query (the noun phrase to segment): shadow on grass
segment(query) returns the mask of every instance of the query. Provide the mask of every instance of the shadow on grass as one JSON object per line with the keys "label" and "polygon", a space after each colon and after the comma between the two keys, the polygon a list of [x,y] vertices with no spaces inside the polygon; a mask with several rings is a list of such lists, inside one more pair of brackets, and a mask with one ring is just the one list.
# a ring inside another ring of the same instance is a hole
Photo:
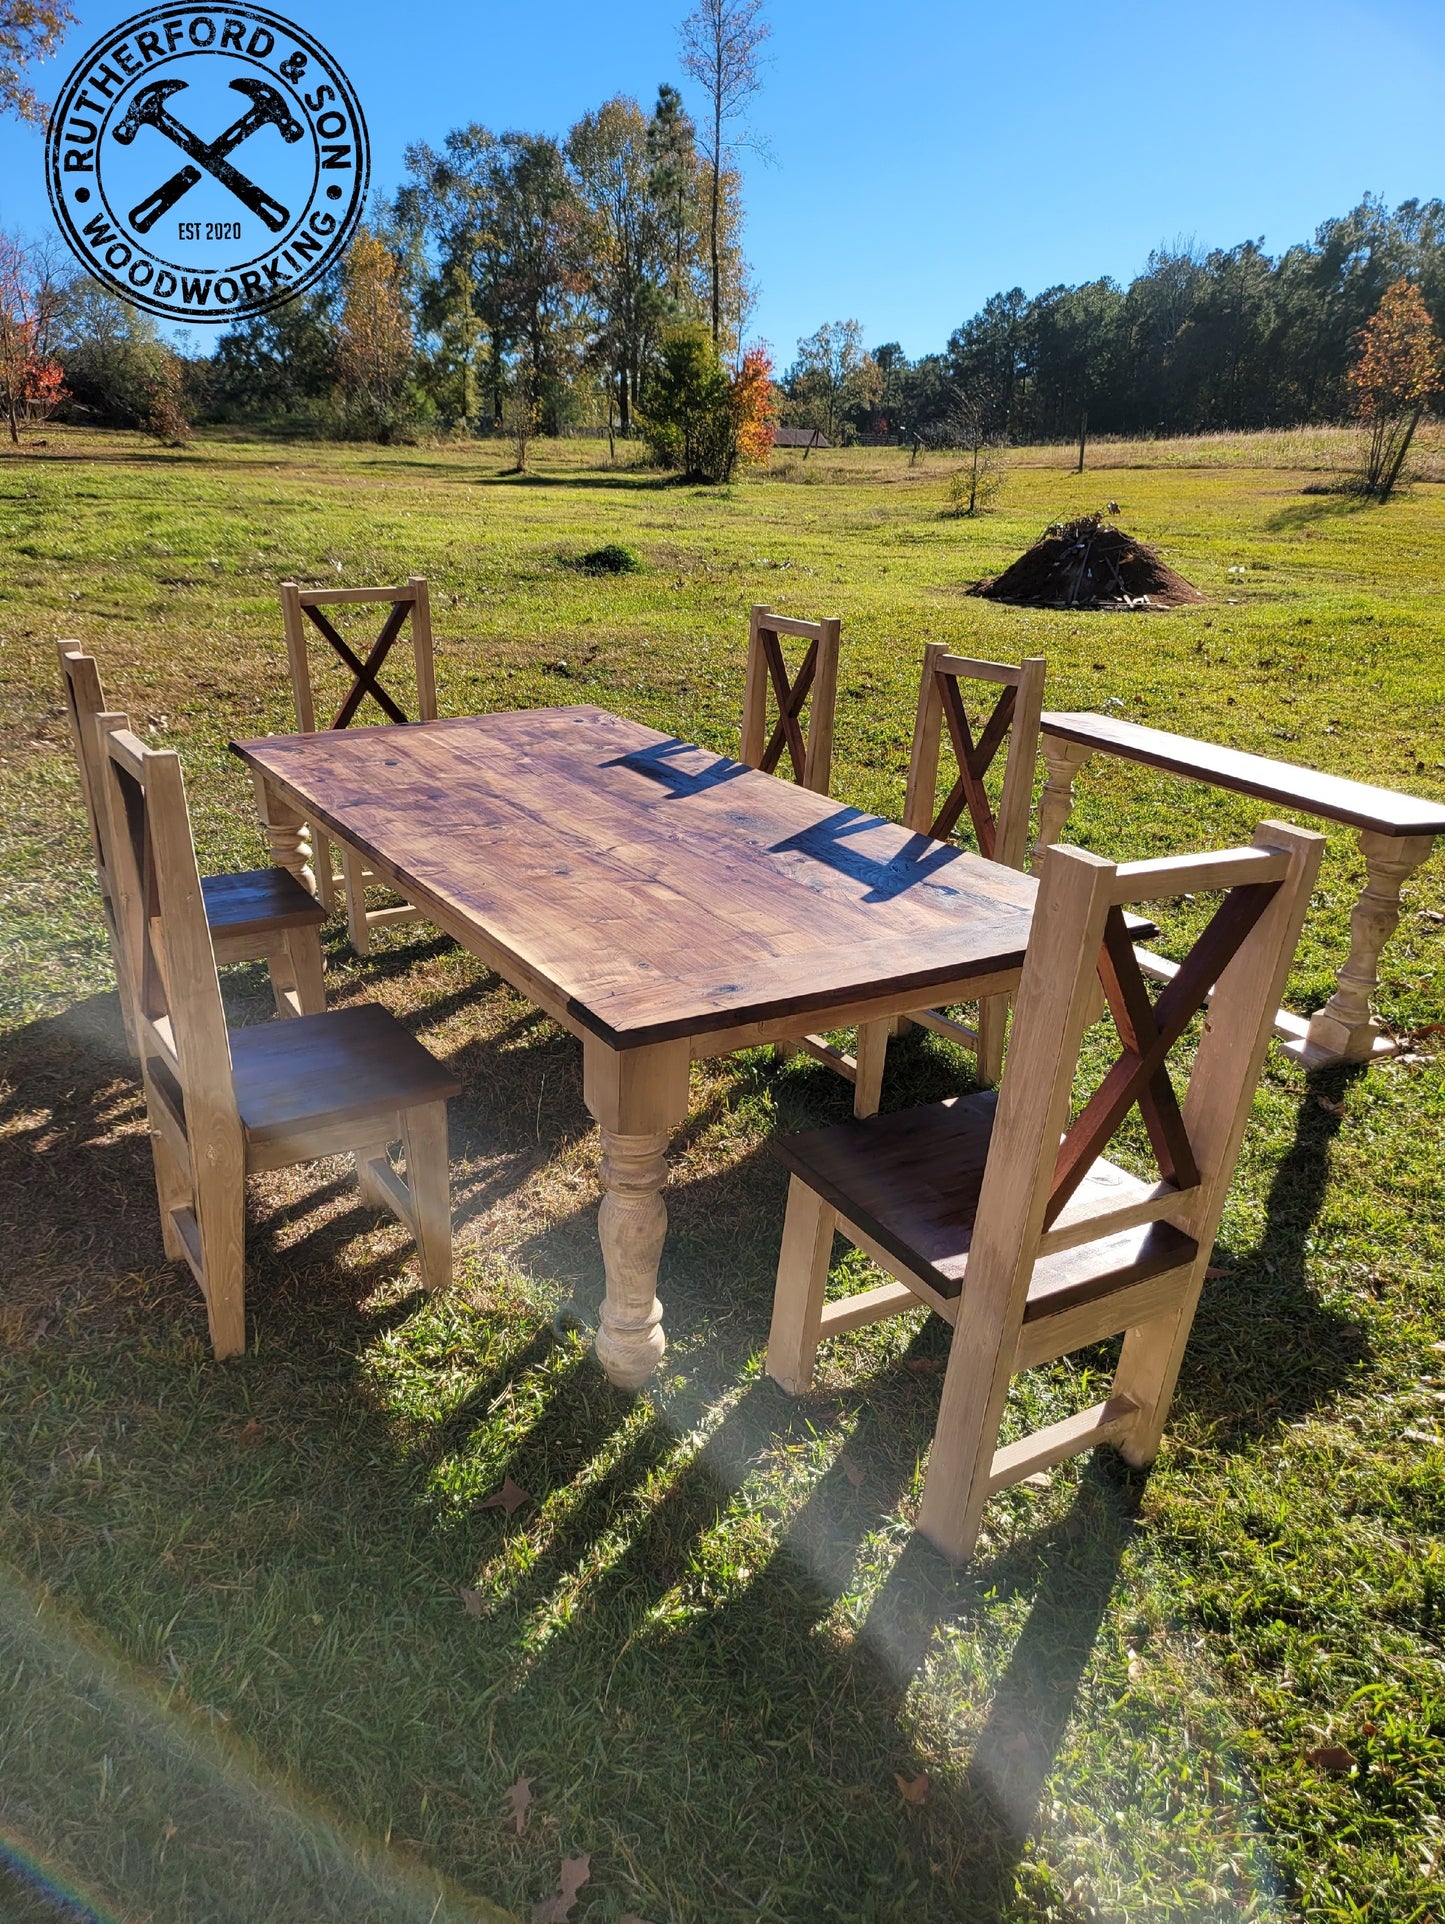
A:
{"label": "shadow on grass", "polygon": [[[933,1427],[946,1332],[933,1320],[849,1387],[790,1402],[753,1374],[767,1325],[785,1185],[779,1165],[743,1135],[708,1160],[709,1131],[728,1129],[729,1083],[717,1079],[676,1140],[672,1227],[662,1286],[676,1366],[651,1399],[621,1396],[578,1342],[555,1342],[533,1296],[502,1266],[463,1252],[459,1292],[432,1303],[411,1288],[407,1238],[359,1244],[376,1220],[329,1169],[254,1212],[249,1243],[257,1346],[237,1364],[212,1363],[190,1278],[161,1260],[148,1150],[113,997],[99,997],[0,1042],[0,1184],[21,1325],[0,1327],[0,1410],[17,1412],[0,1451],[0,1536],[6,1561],[58,1598],[146,1678],[166,1680],[174,1717],[217,1719],[265,1777],[282,1776],[335,1833],[390,1846],[522,1914],[554,1888],[561,1856],[592,1853],[591,1914],[794,1923],[825,1914],[871,1920],[1001,1920],[1133,1529],[1137,1480],[1090,1460],[1070,1512],[959,1575],[908,1536],[901,1512]],[[455,1048],[472,1086],[454,1109],[454,1141],[465,1159],[486,1139],[507,1170],[482,1176],[476,1195],[555,1155],[587,1128],[574,1041],[527,1012]],[[1301,1256],[1325,1181],[1328,1117],[1309,1103],[1271,1199],[1268,1290],[1249,1289],[1245,1371],[1233,1357],[1220,1423],[1249,1419],[1286,1346],[1318,1345]],[[85,1842],[74,1872],[129,1900],[138,1863],[148,1904],[171,1888],[142,1819],[87,1803],[89,1758],[55,1758],[56,1834]],[[977,1640],[977,1700],[949,1707],[976,1730],[968,1763],[917,1810],[899,1796],[927,1745],[912,1698],[941,1639]],[[846,1115],[852,1092],[819,1064],[756,1056],[737,1066],[732,1089],[768,1093],[782,1128]],[[601,1295],[591,1194],[521,1245],[539,1280],[578,1274]],[[892,1052],[888,1106],[933,1099],[963,1086],[958,1059],[912,1032]],[[1329,1355],[1293,1380],[1279,1416],[1337,1381]],[[536,1812],[524,1835],[505,1820],[504,1794],[518,1776],[532,1778]],[[234,1838],[186,1875],[236,1881]],[[507,1475],[528,1494],[514,1517],[486,1503]],[[1183,1393],[1212,1403],[1221,1393],[1208,1368]],[[385,980],[406,961],[384,953],[361,972]],[[1240,1336],[1217,1323],[1213,1340],[1232,1355]],[[1001,1606],[1024,1627],[999,1637]]]}
{"label": "shadow on grass", "polygon": [[1348,518],[1382,505],[1371,498],[1342,489],[1308,493],[1304,499],[1278,510],[1264,522],[1264,528],[1270,533],[1285,533],[1314,526],[1321,522]]}

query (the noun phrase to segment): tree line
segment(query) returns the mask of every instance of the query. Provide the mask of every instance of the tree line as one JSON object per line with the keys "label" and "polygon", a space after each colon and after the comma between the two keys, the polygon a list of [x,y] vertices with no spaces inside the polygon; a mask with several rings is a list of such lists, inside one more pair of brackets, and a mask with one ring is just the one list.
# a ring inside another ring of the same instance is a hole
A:
{"label": "tree line", "polygon": [[1207,252],[1186,244],[1157,250],[1127,287],[1107,277],[1028,296],[1019,287],[992,295],[937,351],[910,362],[896,342],[866,350],[858,322],[834,322],[803,341],[782,383],[794,417],[833,437],[839,432],[893,432],[905,439],[988,434],[1016,442],[1069,440],[1084,432],[1139,436],[1316,424],[1346,419],[1354,410],[1350,378],[1365,329],[1390,288],[1403,279],[1419,290],[1429,314],[1445,318],[1445,202],[1410,200],[1393,209],[1369,195],[1352,212],[1323,222],[1312,239],[1271,258],[1259,239]]}

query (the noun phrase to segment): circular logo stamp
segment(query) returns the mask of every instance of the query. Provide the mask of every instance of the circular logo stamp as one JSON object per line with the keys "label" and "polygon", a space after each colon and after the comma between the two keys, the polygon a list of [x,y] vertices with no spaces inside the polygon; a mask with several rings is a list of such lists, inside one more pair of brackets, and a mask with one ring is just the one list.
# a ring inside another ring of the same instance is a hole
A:
{"label": "circular logo stamp", "polygon": [[346,245],[363,211],[369,173],[368,135],[354,91],[334,60],[313,37],[270,11],[252,6],[214,8],[181,1],[135,15],[98,42],[72,72],[55,104],[46,141],[47,187],[59,229],[85,268],[133,304],[165,319],[195,322],[232,321],[290,300],[318,279]]}

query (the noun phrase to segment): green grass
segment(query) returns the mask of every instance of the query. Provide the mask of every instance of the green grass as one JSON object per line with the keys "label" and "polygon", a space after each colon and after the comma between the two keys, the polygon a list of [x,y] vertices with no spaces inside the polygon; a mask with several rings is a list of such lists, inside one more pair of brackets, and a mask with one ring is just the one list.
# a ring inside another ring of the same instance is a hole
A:
{"label": "green grass", "polygon": [[[1396,1063],[1310,1079],[1271,1056],[1160,1463],[1141,1478],[1102,1452],[993,1503],[976,1563],[954,1575],[910,1534],[945,1345],[921,1316],[833,1343],[813,1397],[788,1403],[760,1375],[784,1192],[767,1137],[846,1113],[846,1090],[818,1066],[759,1053],[699,1069],[669,1188],[668,1364],[651,1395],[618,1396],[556,1312],[599,1299],[595,1155],[575,1043],[429,931],[397,930],[364,965],[329,933],[332,996],[383,999],[462,1074],[451,1127],[459,1287],[427,1302],[402,1232],[361,1207],[340,1163],[253,1185],[249,1356],[216,1367],[193,1289],[161,1256],[141,1113],[121,1047],[52,654],[59,635],[93,645],[113,704],[184,756],[204,867],[259,860],[253,807],[227,738],[290,725],[275,581],[430,578],[443,712],[591,700],[724,750],[735,745],[747,605],[845,620],[834,794],[863,808],[899,813],[922,644],[1049,661],[1051,707],[1089,706],[1445,797],[1439,609],[1445,586],[1445,495],[1423,484],[1384,510],[1306,492],[1335,444],[1100,449],[1100,476],[1031,450],[986,518],[947,517],[945,460],[842,450],[718,492],[590,466],[597,445],[539,446],[533,475],[507,478],[502,448],[342,449],[215,437],[166,453],[129,438],[61,431],[1,468],[0,1211],[9,1230],[0,1279],[0,1844],[124,1919],[481,1918],[489,1899],[524,1917],[556,1888],[563,1858],[591,1854],[573,1919],[843,1921],[1439,1920],[1445,1873],[1445,1317],[1439,1148],[1445,1080],[1428,1036]],[[963,595],[1050,521],[1108,500],[1211,599],[1165,616],[1074,616],[1007,609]],[[1121,858],[1247,838],[1251,804],[1114,764],[1083,775],[1074,837]],[[1439,865],[1413,882],[1378,1004],[1401,1034],[1440,1018]],[[1290,995],[1306,1011],[1329,995],[1362,865],[1335,830]],[[964,1058],[915,1031],[890,1054],[888,1107],[959,1088]],[[1103,1351],[1025,1379],[1008,1418],[1022,1426],[1088,1400]],[[237,1019],[264,1019],[268,999],[255,969],[227,977]],[[616,543],[639,556],[637,573],[588,575],[576,557]],[[532,1495],[513,1518],[480,1503],[508,1474]],[[518,1776],[535,1780],[524,1833],[503,1811]],[[40,1904],[11,1868],[0,1916]],[[896,1784],[924,1769],[932,1796],[913,1809]]]}

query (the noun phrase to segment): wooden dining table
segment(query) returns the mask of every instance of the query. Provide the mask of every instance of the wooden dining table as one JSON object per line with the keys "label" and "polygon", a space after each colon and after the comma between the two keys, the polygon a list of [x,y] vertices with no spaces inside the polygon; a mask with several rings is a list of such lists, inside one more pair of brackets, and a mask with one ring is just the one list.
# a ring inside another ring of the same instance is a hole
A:
{"label": "wooden dining table", "polygon": [[311,887],[311,825],[365,857],[377,876],[583,1042],[585,1102],[600,1128],[602,1197],[598,1225],[606,1282],[596,1354],[614,1384],[640,1388],[665,1352],[657,1279],[668,1223],[662,1194],[670,1134],[686,1114],[691,1061],[1013,989],[1021,969],[1037,886],[1031,878],[602,709],[580,706],[233,742],[252,771],[273,857]]}

